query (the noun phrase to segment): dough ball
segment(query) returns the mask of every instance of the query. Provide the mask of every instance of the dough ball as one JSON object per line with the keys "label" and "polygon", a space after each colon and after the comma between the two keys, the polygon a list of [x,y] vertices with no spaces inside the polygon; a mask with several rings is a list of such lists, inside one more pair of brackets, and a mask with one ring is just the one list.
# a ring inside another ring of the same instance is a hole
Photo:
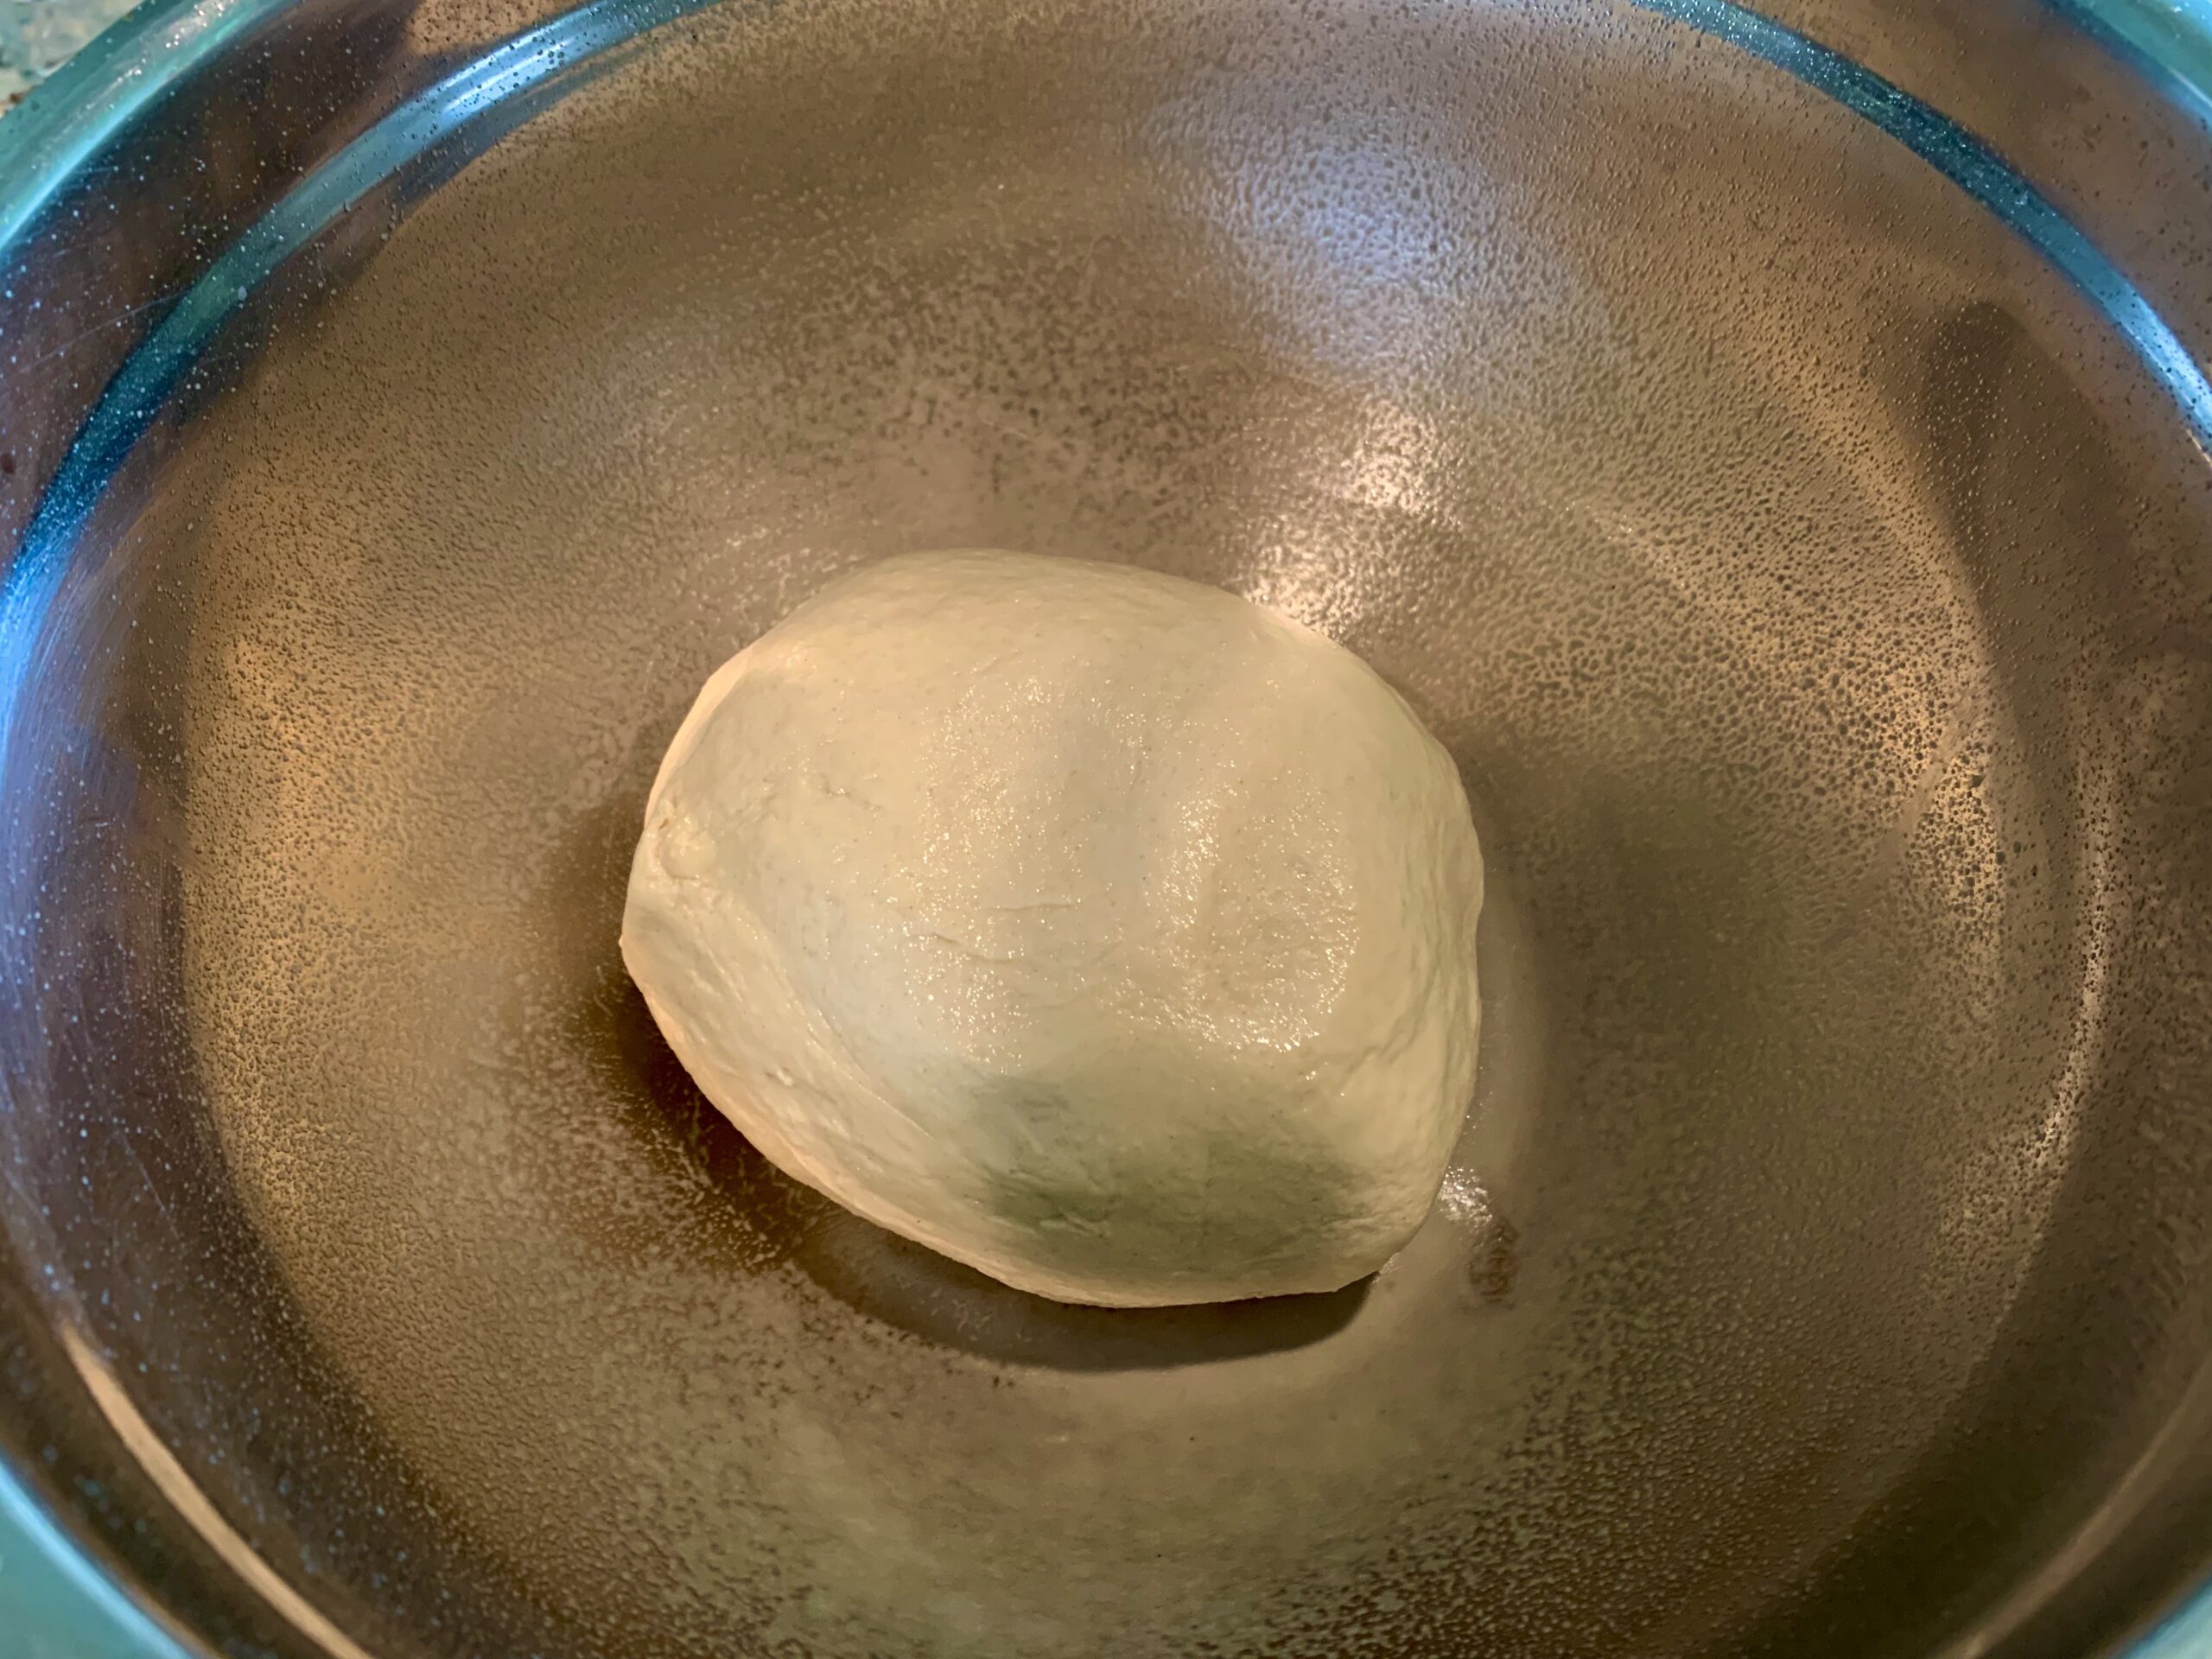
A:
{"label": "dough ball", "polygon": [[665,1036],[706,1095],[778,1166],[872,1221],[1023,1289],[1070,1302],[1143,1306],[1331,1290],[1372,1272],[1409,1239],[1433,1200],[1472,1088],[1478,1020],[1473,940],[1484,876],[1467,803],[1453,764],[1402,700],[1358,658],[1316,633],[1225,592],[1141,569],[999,551],[893,558],[834,584],[717,671],[675,736],[652,790],[630,880],[621,949]]}

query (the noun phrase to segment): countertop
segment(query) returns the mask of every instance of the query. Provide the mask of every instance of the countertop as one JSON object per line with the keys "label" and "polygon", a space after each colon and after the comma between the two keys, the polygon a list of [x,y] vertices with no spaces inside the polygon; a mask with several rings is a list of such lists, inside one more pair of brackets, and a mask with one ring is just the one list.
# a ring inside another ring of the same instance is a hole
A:
{"label": "countertop", "polygon": [[129,10],[136,0],[0,0],[0,108],[10,105],[110,22]]}

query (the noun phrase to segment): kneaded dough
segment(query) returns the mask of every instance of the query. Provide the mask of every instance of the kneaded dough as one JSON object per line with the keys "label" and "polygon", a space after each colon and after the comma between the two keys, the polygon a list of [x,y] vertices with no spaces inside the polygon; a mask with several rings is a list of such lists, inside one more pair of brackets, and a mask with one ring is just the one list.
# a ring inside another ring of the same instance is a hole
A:
{"label": "kneaded dough", "polygon": [[1310,630],[1224,591],[1134,568],[982,550],[899,556],[827,588],[714,673],[670,746],[652,791],[630,880],[621,950],[663,1033],[705,1094],[779,1167],[874,1222],[1020,1288],[1071,1303],[1166,1305],[1335,1289],[1375,1270],[1410,1238],[1433,1202],[1471,1093],[1478,1024],[1473,942],[1484,874],[1467,802],[1453,763],[1400,698],[1357,658]]}

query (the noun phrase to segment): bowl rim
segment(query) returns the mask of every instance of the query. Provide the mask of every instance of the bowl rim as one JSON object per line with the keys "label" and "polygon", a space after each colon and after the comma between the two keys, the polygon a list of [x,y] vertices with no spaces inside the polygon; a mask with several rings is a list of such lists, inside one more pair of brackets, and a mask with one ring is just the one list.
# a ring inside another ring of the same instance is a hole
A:
{"label": "bowl rim", "polygon": [[[1840,53],[1733,0],[1629,0],[1629,4],[1737,46],[1860,116],[1918,155],[2018,232],[2106,313],[2202,442],[2212,450],[2212,382],[2141,294],[2041,192],[1947,116]],[[181,81],[302,0],[148,0],[98,35],[0,120],[0,281],[11,270],[44,210],[100,149]],[[0,1535],[11,1531],[31,1554],[33,1567],[62,1580],[113,1638],[143,1659],[213,1659],[209,1650],[126,1575],[102,1564],[103,1553],[63,1506],[43,1503],[29,1477],[0,1450]],[[2132,61],[2159,90],[2212,126],[2212,0],[2051,0],[2052,8],[2108,50]],[[2113,1659],[2197,1659],[2212,1649],[2212,1571],[2115,1651]],[[476,64],[618,2],[592,0],[473,54]],[[665,0],[642,7],[635,33],[721,0]],[[392,118],[385,118],[314,172],[379,137]],[[12,570],[0,566],[0,621],[14,606]],[[596,29],[587,53],[621,42]],[[25,543],[45,511],[41,502],[26,526]]]}

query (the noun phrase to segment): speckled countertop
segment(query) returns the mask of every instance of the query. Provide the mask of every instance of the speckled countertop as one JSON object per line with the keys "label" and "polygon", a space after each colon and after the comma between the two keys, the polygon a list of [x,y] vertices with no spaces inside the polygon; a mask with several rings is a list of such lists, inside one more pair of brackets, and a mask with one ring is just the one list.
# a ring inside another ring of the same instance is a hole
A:
{"label": "speckled countertop", "polygon": [[0,106],[13,105],[29,87],[51,71],[111,22],[130,10],[135,0],[0,0]]}

